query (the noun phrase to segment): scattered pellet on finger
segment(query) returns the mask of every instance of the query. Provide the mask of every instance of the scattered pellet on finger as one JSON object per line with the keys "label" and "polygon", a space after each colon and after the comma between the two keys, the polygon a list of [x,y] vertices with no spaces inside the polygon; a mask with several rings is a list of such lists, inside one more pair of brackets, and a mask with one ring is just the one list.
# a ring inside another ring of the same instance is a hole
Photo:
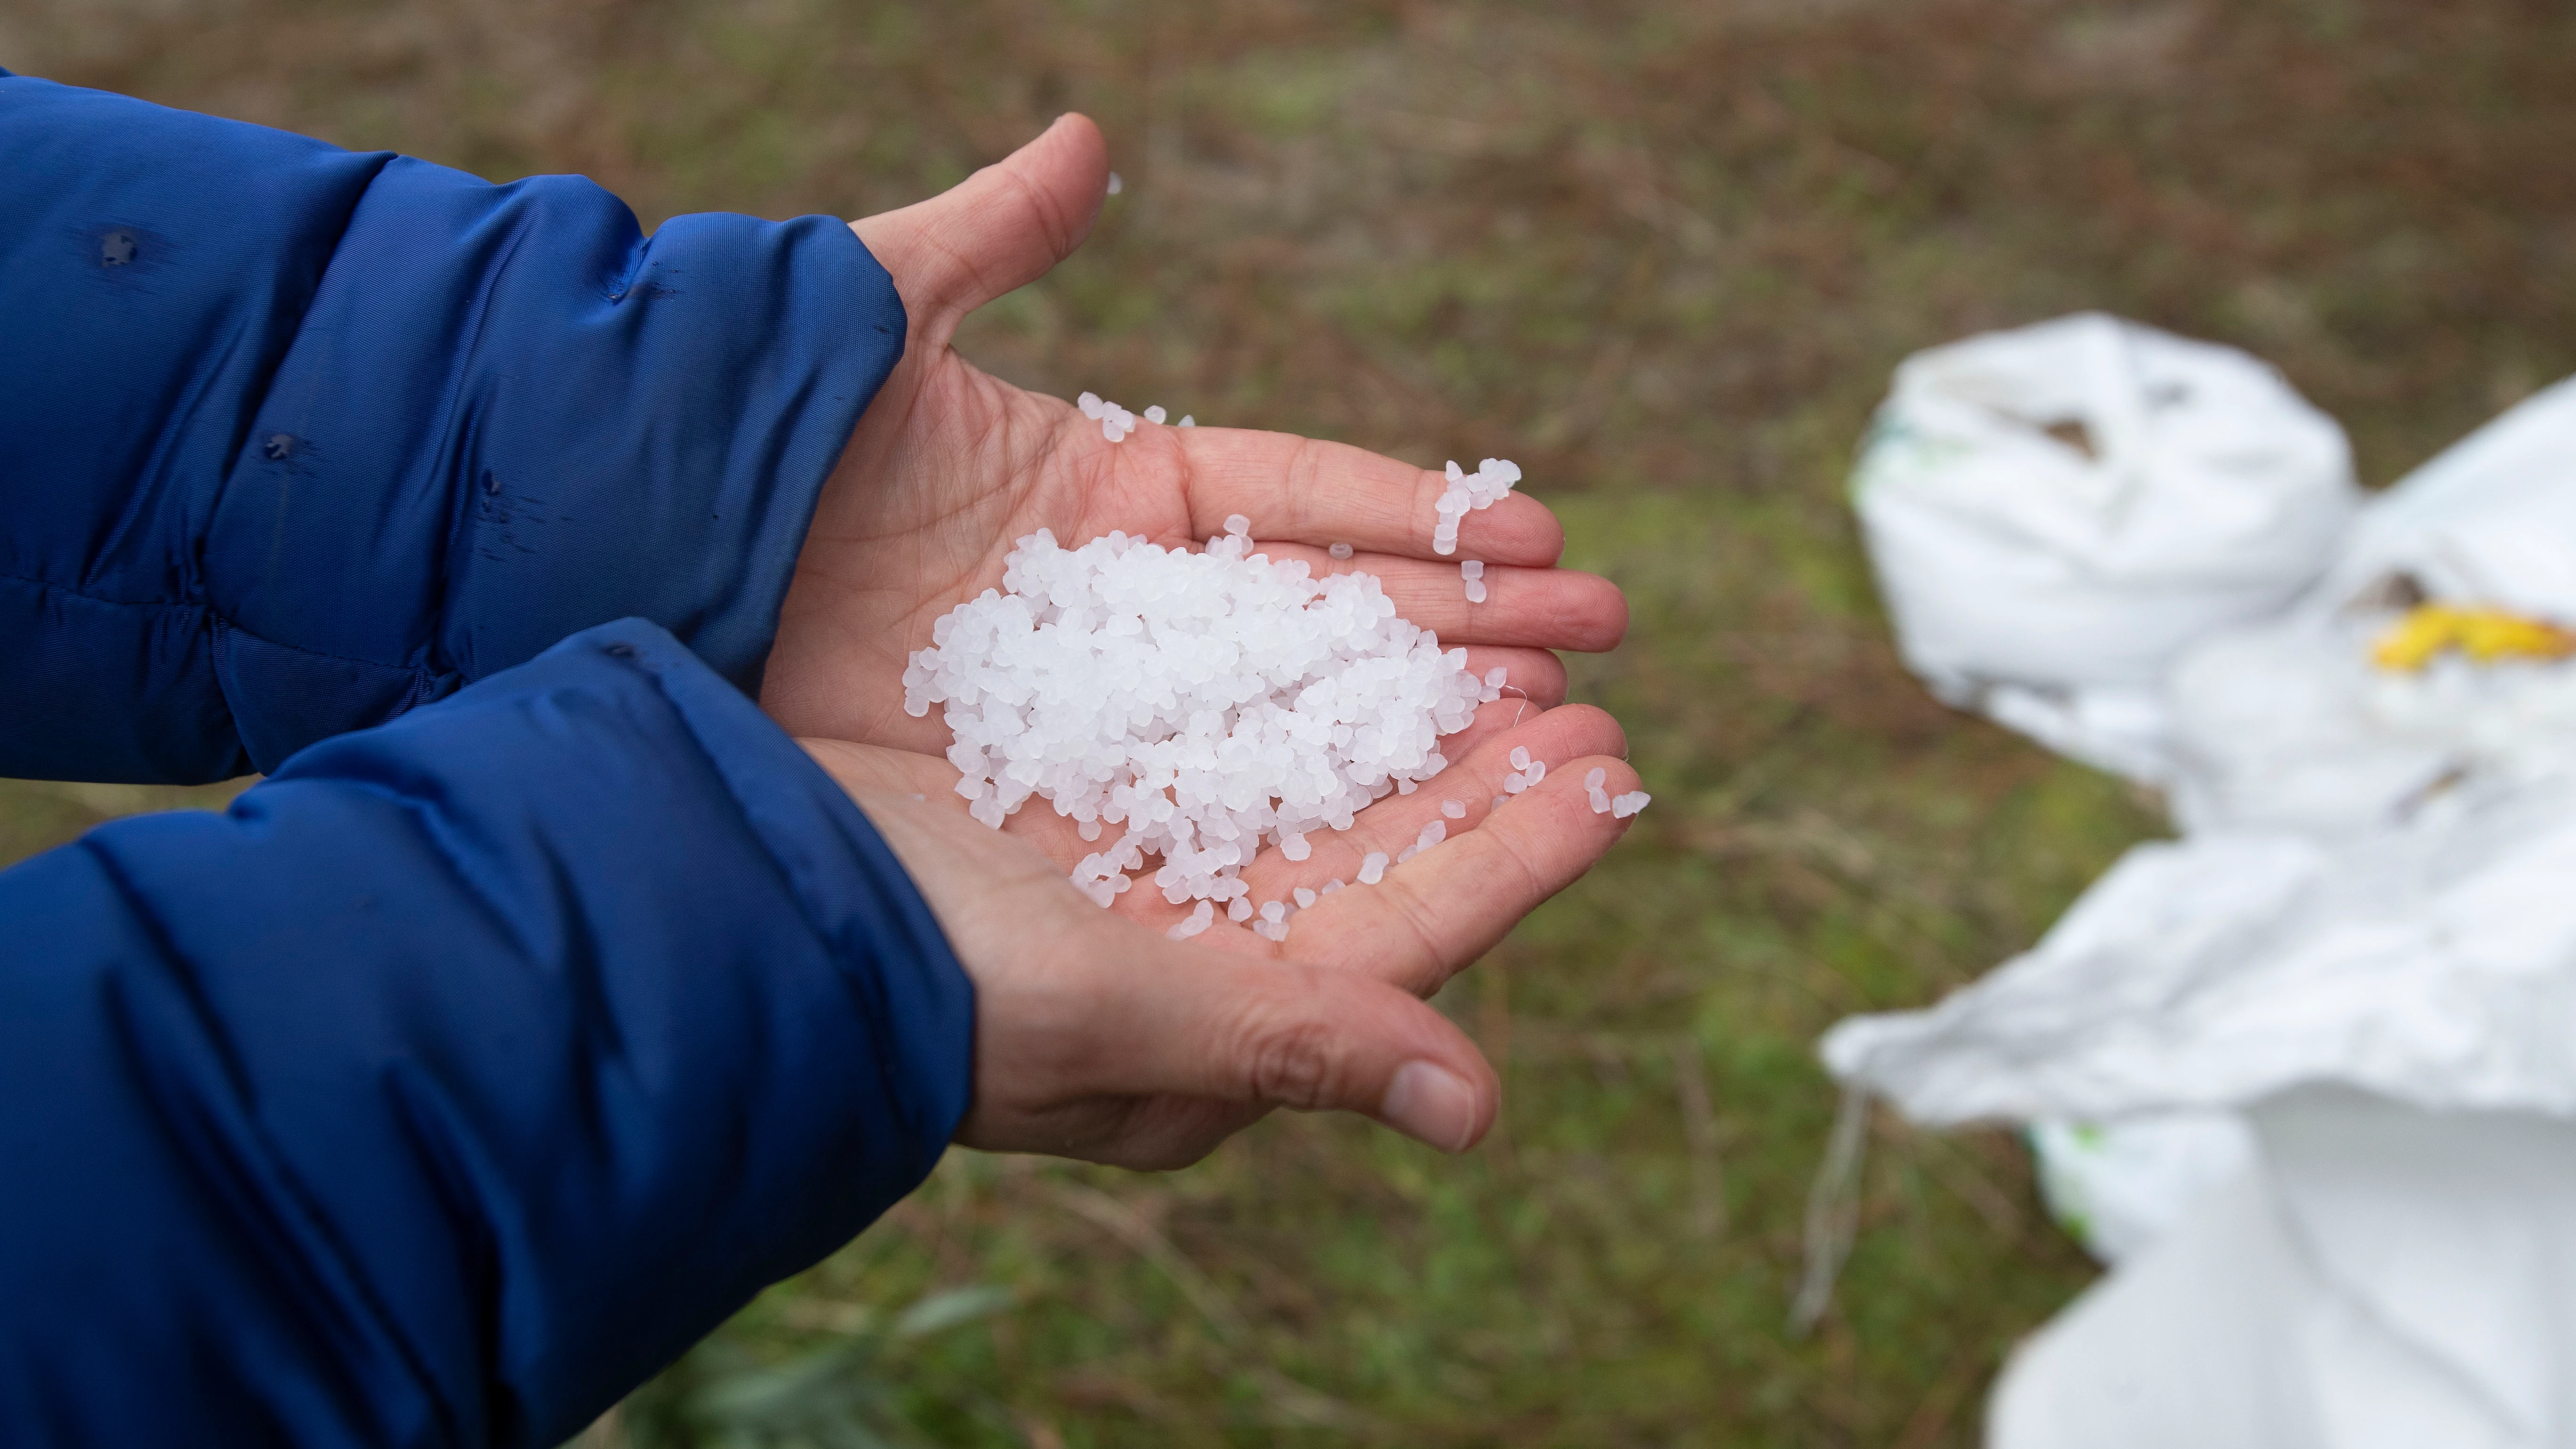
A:
{"label": "scattered pellet on finger", "polygon": [[1198,902],[1196,907],[1188,918],[1170,928],[1166,933],[1169,938],[1176,940],[1186,940],[1204,931],[1212,924],[1214,913],[1213,902],[1203,899]]}

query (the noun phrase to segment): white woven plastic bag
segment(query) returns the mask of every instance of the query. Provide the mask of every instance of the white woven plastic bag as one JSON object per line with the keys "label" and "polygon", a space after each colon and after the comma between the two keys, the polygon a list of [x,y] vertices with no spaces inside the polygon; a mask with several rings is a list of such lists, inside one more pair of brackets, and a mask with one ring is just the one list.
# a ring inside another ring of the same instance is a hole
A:
{"label": "white woven plastic bag", "polygon": [[[2136,848],[2090,890],[2035,949],[1929,1010],[1843,1022],[1823,1043],[1834,1074],[1928,1124],[1997,1121],[2028,1125],[2051,1206],[2116,1270],[2022,1348],[1995,1392],[1987,1438],[1997,1449],[2576,1445],[2576,380],[2518,406],[2366,505],[2293,604],[2223,618],[2218,596],[2171,595],[2161,617],[2168,660],[2135,684],[2079,672],[2075,638],[2110,640],[2101,657],[2143,661],[2150,590],[2130,589],[2131,615],[2082,599],[2047,630],[2009,632],[1960,571],[1941,581],[1880,518],[1869,534],[1909,658],[1946,697],[1975,704],[2067,752],[2165,784],[2186,839]],[[2018,417],[2061,394],[2030,378]],[[2244,560],[2240,539],[2210,541],[2211,558]],[[1926,608],[1942,587],[1970,603]]]}
{"label": "white woven plastic bag", "polygon": [[1828,1067],[1926,1124],[2075,1118],[2112,1124],[2184,1113],[2243,1112],[2257,1147],[2235,1183],[2201,1192],[2016,1360],[1998,1391],[1989,1442],[2001,1449],[2232,1444],[2358,1449],[2413,1445],[2576,1445],[2576,937],[2576,776],[2493,771],[2441,794],[2409,818],[2330,844],[2297,834],[2223,832],[2136,848],[2088,891],[2035,949],[1926,1011],[1850,1019],[1825,1037]]}
{"label": "white woven plastic bag", "polygon": [[1923,351],[1902,364],[1855,467],[1853,497],[1905,661],[1947,703],[1984,711],[2064,752],[2145,780],[2166,775],[2158,683],[2179,648],[2217,628],[2276,612],[2323,569],[2358,500],[2343,432],[2260,361],[2237,350],[2188,340],[2102,314],[2081,314]]}
{"label": "white woven plastic bag", "polygon": [[2447,650],[2414,669],[2375,664],[2376,647],[2421,602],[2499,610],[2540,622],[2576,626],[2576,379],[2524,401],[2367,504],[2323,581],[2285,615],[2207,637],[2182,654],[2166,680],[2176,763],[2171,803],[2183,828],[2274,827],[2331,838],[2383,822],[2474,772],[2576,756],[2576,662],[2542,657],[2481,661]]}

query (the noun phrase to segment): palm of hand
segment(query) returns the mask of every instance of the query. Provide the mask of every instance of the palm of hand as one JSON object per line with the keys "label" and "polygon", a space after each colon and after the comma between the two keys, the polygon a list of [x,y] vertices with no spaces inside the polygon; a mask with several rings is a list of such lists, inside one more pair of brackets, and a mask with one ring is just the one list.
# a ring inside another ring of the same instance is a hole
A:
{"label": "palm of hand", "polygon": [[936,617],[999,581],[1015,540],[1047,527],[1068,544],[1117,529],[1172,544],[1190,536],[1187,460],[1166,429],[1142,429],[1123,445],[1112,445],[1071,406],[984,374],[941,340],[906,357],[865,417],[821,504],[786,604],[762,704],[792,732],[938,754],[948,739],[939,721],[905,715],[898,682],[909,652],[926,645]]}

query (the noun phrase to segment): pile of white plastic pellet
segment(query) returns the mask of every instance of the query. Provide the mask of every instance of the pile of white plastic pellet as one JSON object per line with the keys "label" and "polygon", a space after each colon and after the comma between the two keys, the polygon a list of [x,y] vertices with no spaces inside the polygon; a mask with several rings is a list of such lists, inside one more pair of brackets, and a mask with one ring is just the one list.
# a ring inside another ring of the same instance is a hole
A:
{"label": "pile of white plastic pellet", "polygon": [[1239,902],[1248,892],[1238,873],[1264,844],[1276,843],[1290,861],[1306,857],[1308,832],[1349,828],[1359,810],[1446,767],[1437,740],[1466,726],[1479,703],[1501,697],[1503,670],[1468,674],[1464,649],[1443,651],[1434,635],[1400,618],[1375,576],[1360,572],[1315,577],[1306,565],[1253,554],[1241,515],[1202,551],[1163,548],[1117,532],[1067,551],[1046,530],[1023,540],[1007,560],[1004,585],[946,614],[903,675],[908,709],[917,716],[940,704],[955,740],[948,753],[977,818],[995,827],[1035,795],[1098,838],[1116,826],[1117,838],[1074,872],[1075,882],[1105,906],[1152,854],[1163,862],[1151,881],[1172,901]]}
{"label": "pile of white plastic pellet", "polygon": [[[941,705],[954,741],[948,752],[974,817],[995,828],[1034,797],[1076,822],[1085,841],[1116,835],[1072,871],[1072,882],[1103,907],[1145,878],[1172,903],[1199,902],[1172,934],[1183,939],[1209,927],[1218,908],[1272,940],[1284,939],[1290,914],[1343,887],[1339,879],[1256,904],[1240,871],[1268,844],[1292,862],[1309,858],[1311,832],[1350,829],[1359,811],[1391,793],[1408,793],[1448,765],[1437,744],[1505,690],[1505,670],[1468,673],[1465,654],[1400,617],[1375,575],[1354,571],[1316,576],[1307,565],[1251,552],[1250,519],[1235,514],[1203,550],[1164,548],[1117,531],[1067,551],[1047,529],[1018,540],[1002,583],[937,620],[931,647],[913,654],[903,677],[908,711],[918,717]],[[1506,497],[1521,474],[1509,461],[1487,459],[1473,475],[1450,463],[1434,548],[1452,553],[1461,516]],[[1085,392],[1079,407],[1115,443],[1138,427],[1137,415]],[[1466,807],[1450,800],[1394,863],[1439,845]],[[1516,748],[1506,796],[1538,783],[1546,768]],[[1593,771],[1594,809],[1624,816],[1643,806],[1643,793],[1607,803]],[[1383,852],[1366,854],[1355,881],[1374,886],[1391,863]],[[1484,600],[1483,564],[1468,560],[1461,571],[1469,601]]]}

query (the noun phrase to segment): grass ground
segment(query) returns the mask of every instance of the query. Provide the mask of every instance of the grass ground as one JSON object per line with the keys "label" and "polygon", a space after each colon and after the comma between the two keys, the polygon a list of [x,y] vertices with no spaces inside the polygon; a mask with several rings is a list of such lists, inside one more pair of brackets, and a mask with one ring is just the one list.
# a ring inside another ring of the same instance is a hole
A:
{"label": "grass ground", "polygon": [[[1832,1315],[1805,1341],[1783,1332],[1805,1192],[1835,1106],[1809,1044],[1842,1013],[1922,1003],[2019,948],[2156,815],[2118,786],[1933,705],[1895,664],[1839,491],[1852,445],[1897,358],[1964,332],[2095,306],[2257,350],[2351,428],[2366,480],[2380,484],[2538,384],[2576,370],[2576,16],[2542,0],[2083,4],[2060,0],[1709,0],[1705,3],[852,3],[800,0],[472,0],[404,8],[294,0],[33,0],[0,17],[0,64],[509,176],[585,171],[657,219],[692,209],[856,214],[920,197],[1076,107],[1102,120],[1130,186],[1074,261],[972,323],[963,346],[1019,382],[1355,441],[1421,462],[1511,455],[1568,522],[1571,563],[1617,577],[1636,604],[1628,645],[1575,666],[1576,693],[1619,714],[1657,806],[1603,867],[1541,911],[1443,999],[1507,1073],[1506,1117],[1490,1145],[1456,1163],[1342,1120],[1276,1118],[1190,1171],[1152,1178],[965,1154],[844,1253],[766,1296],[595,1437],[709,1445],[881,1385],[892,1417],[943,1443],[1032,1445],[1957,1445],[1975,1441],[1981,1390],[2011,1343],[2089,1281],[2087,1265],[2038,1213],[2014,1142],[1874,1124],[1859,1242]],[[30,852],[109,814],[203,797],[21,785],[0,793],[0,850]],[[923,1294],[981,1283],[1009,1290],[1001,1312],[901,1341],[874,1329]]]}

